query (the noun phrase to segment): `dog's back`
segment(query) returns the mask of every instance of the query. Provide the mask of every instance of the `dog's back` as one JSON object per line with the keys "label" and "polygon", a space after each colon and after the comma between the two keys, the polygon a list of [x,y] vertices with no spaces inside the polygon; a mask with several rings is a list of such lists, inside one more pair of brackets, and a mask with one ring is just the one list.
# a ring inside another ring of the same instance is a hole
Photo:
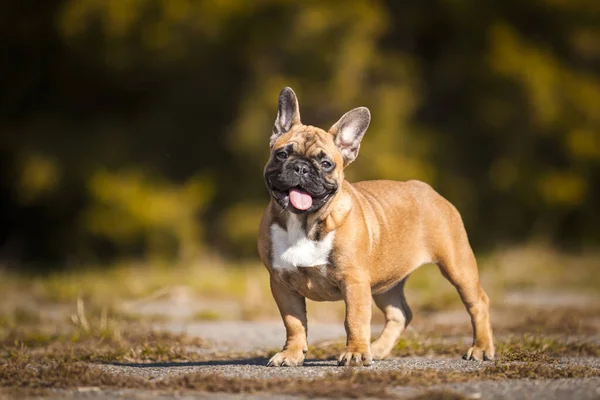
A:
{"label": "dog's back", "polygon": [[414,180],[403,182],[384,180],[373,180],[351,184],[351,193],[360,198],[361,209],[352,211],[363,213],[369,217],[362,219],[370,225],[364,227],[368,240],[373,243],[371,250],[376,255],[377,265],[373,265],[373,281],[382,280],[382,288],[387,287],[386,283],[398,279],[399,275],[406,276],[422,264],[444,262],[458,253],[471,252],[462,220],[459,213],[453,205],[426,183]]}

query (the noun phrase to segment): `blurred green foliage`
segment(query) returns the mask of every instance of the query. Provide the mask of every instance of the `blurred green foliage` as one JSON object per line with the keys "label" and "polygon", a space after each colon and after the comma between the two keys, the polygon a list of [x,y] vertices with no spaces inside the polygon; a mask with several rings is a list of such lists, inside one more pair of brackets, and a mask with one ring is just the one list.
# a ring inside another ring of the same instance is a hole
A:
{"label": "blurred green foliage", "polygon": [[560,245],[595,246],[600,242],[600,4],[595,0],[466,1],[462,0],[415,1],[167,0],[16,0],[5,2],[0,11],[0,228],[1,258],[56,265],[108,261],[123,254],[185,259],[206,250],[233,257],[255,257],[255,236],[260,215],[268,199],[261,179],[279,90],[290,85],[298,92],[303,121],[327,129],[342,114],[355,106],[368,106],[374,116],[357,161],[348,171],[348,179],[419,179],[427,181],[459,207],[476,248],[540,237]]}

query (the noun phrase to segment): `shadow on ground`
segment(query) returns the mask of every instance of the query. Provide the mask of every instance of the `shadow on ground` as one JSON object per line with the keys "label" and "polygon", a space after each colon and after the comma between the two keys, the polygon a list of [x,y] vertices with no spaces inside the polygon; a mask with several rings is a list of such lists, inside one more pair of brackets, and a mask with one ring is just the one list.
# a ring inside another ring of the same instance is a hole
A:
{"label": "shadow on ground", "polygon": [[[263,357],[253,357],[255,358],[213,360],[189,362],[161,362],[139,363],[115,362],[105,362],[102,364],[119,367],[142,368],[175,368],[179,367],[183,368],[196,367],[223,366],[255,366],[266,367],[269,358]],[[320,359],[308,359],[298,368],[307,367],[331,367],[331,365]],[[296,368],[294,367],[282,367],[285,368]]]}
{"label": "shadow on ground", "polygon": [[107,362],[102,364],[122,367],[141,368],[162,368],[185,367],[219,366],[265,366],[269,358],[259,357],[258,358],[238,359],[211,360],[209,361],[185,362],[162,362],[140,363]]}

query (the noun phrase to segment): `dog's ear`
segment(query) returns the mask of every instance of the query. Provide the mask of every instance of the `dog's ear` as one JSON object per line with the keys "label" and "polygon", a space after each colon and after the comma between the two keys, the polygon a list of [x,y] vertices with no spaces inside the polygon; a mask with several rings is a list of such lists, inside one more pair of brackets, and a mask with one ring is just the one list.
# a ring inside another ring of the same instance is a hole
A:
{"label": "dog's ear", "polygon": [[359,151],[361,141],[369,125],[371,117],[369,109],[365,107],[360,107],[352,110],[343,115],[328,131],[335,136],[334,140],[344,160],[344,166],[346,166],[356,159]]}
{"label": "dog's ear", "polygon": [[286,87],[280,92],[278,104],[278,111],[270,141],[270,145],[272,146],[277,138],[290,130],[293,125],[300,123],[300,117],[298,101],[296,95],[292,89],[288,87]]}

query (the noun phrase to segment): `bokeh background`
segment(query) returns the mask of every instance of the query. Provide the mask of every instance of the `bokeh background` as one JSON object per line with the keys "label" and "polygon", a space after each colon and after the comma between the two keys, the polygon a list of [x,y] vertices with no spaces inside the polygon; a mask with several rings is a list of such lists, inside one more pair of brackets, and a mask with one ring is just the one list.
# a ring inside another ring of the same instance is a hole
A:
{"label": "bokeh background", "polygon": [[216,294],[243,292],[246,299],[259,294],[267,272],[257,268],[256,236],[260,216],[268,200],[262,176],[279,91],[286,85],[294,88],[299,97],[303,122],[327,128],[349,109],[367,105],[374,116],[357,161],[346,171],[349,181],[368,179],[425,180],[457,206],[464,218],[473,247],[490,273],[502,273],[500,281],[523,286],[537,284],[552,265],[556,286],[570,281],[590,288],[598,271],[597,252],[600,239],[600,2],[595,0],[417,1],[351,0],[346,1],[228,0],[8,0],[0,6],[0,271],[31,288],[31,277],[44,276],[43,292],[65,300],[99,291],[108,295],[127,281],[129,294],[147,293],[176,281]]}

